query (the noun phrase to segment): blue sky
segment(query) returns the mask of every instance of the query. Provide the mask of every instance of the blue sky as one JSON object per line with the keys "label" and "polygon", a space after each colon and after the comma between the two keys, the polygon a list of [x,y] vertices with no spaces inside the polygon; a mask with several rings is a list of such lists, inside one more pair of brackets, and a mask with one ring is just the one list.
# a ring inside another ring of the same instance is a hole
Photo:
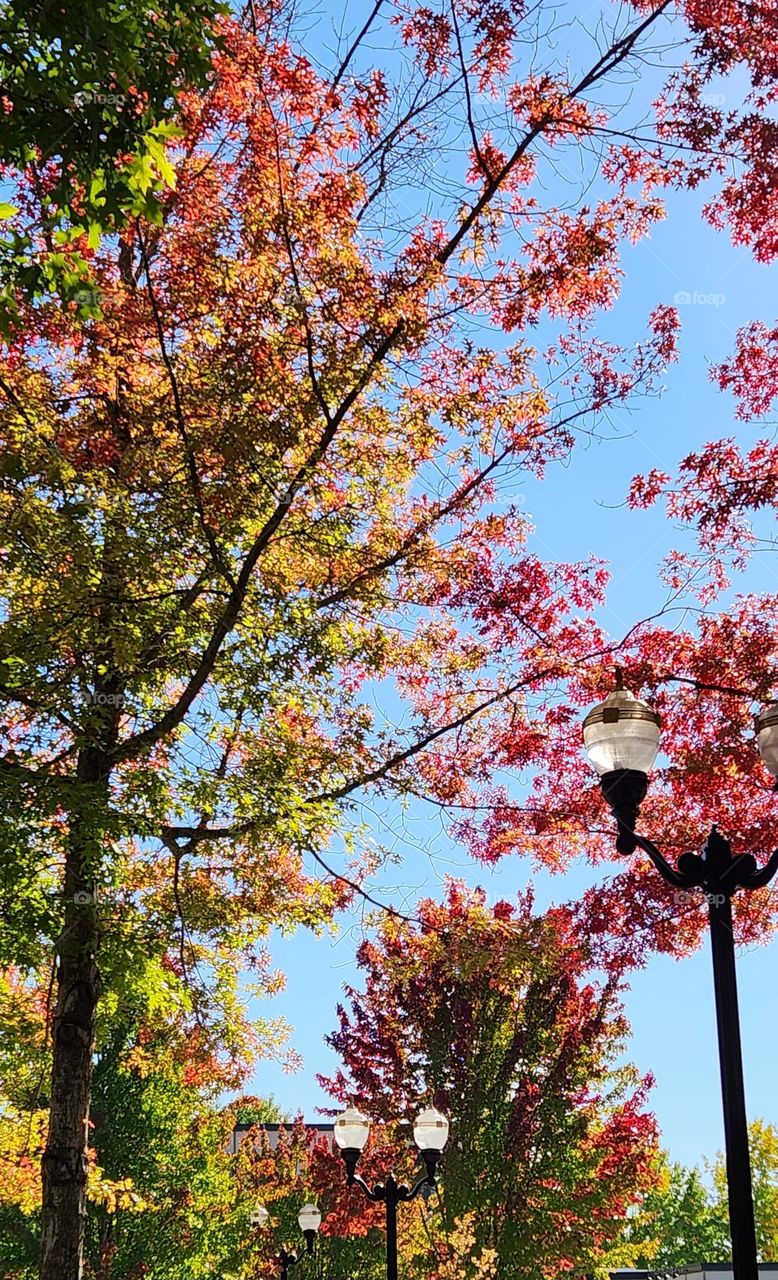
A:
{"label": "blue sky", "polygon": [[[663,602],[657,571],[663,555],[680,540],[660,509],[629,513],[623,504],[631,476],[655,466],[674,473],[682,456],[712,439],[735,434],[748,442],[760,433],[735,421],[733,402],[709,381],[708,368],[731,354],[738,327],[757,317],[771,322],[775,277],[700,218],[700,195],[672,196],[669,219],[657,227],[651,239],[624,250],[626,278],[621,298],[599,327],[601,335],[628,343],[644,336],[646,315],[659,303],[678,303],[682,322],[681,361],[668,372],[664,394],[614,416],[610,439],[577,448],[569,465],[554,468],[542,483],[528,482],[524,500],[536,523],[535,546],[546,559],[576,559],[592,552],[610,562],[613,577],[602,619],[615,637]],[[683,962],[655,956],[633,978],[626,1002],[633,1033],[629,1057],[657,1079],[652,1099],[670,1155],[689,1163],[714,1154],[724,1144],[709,953],[706,947]],[[345,982],[358,980],[352,957],[361,932],[360,911],[343,919],[339,938],[314,938],[303,933],[273,940],[274,959],[287,974],[286,992],[255,1009],[261,1016],[284,1016],[294,1027],[292,1043],[305,1059],[302,1071],[288,1076],[274,1063],[261,1064],[250,1090],[274,1095],[284,1110],[311,1118],[326,1101],[314,1078],[335,1065],[322,1037],[335,1026],[335,1008]],[[456,874],[484,887],[491,898],[508,897],[528,882],[529,866],[513,856],[493,870],[474,865],[446,837],[436,815],[415,808],[390,814],[398,862],[381,875],[383,899],[400,906],[439,892],[443,874]],[[774,1019],[778,986],[778,942],[740,955],[739,977],[749,1115],[778,1123],[778,1099],[773,1080],[778,1041]],[[537,876],[538,906],[570,899],[603,874],[583,865],[561,877]],[[756,555],[741,586],[771,592],[778,589],[778,566],[769,552]],[[691,848],[706,834],[689,832]]]}

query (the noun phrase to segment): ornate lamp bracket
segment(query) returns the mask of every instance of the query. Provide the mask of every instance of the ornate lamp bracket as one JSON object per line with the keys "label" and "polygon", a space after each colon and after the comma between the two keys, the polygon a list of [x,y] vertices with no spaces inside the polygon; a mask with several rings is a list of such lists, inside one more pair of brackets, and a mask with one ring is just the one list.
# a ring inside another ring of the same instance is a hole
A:
{"label": "ornate lamp bracket", "polygon": [[766,886],[778,870],[778,848],[763,867],[759,867],[753,855],[748,853],[733,856],[729,841],[720,834],[714,824],[700,855],[689,852],[682,854],[675,870],[651,840],[633,832],[636,845],[645,852],[666,883],[678,889],[703,888],[709,899],[721,896],[731,898],[738,888],[758,888]]}

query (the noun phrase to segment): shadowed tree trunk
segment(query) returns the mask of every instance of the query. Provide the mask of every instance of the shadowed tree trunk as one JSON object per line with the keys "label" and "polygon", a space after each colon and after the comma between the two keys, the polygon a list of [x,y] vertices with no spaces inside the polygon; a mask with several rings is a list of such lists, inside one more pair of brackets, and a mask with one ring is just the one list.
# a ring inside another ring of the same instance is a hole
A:
{"label": "shadowed tree trunk", "polygon": [[95,790],[106,791],[107,771],[104,755],[87,748],[79,757],[78,778],[85,784],[83,809],[72,817],[65,876],[65,905],[63,929],[58,942],[57,998],[54,1012],[49,1130],[42,1165],[43,1225],[40,1266],[41,1280],[81,1280],[83,1240],[85,1228],[89,1108],[95,1035],[95,1015],[100,987],[97,963],[98,928],[94,898],[96,857],[95,834],[90,828],[89,797]]}
{"label": "shadowed tree trunk", "polygon": [[121,698],[117,681],[108,680],[95,689],[95,739],[102,741],[101,747],[84,746],[79,754],[76,775],[80,785],[71,808],[64,883],[64,920],[58,943],[57,991],[52,1030],[52,1060],[49,1129],[42,1164],[42,1230],[40,1264],[40,1280],[81,1280],[83,1269],[83,1245],[86,1220],[90,1101],[95,1040],[95,1018],[100,989],[97,955],[99,936],[95,888],[104,837],[98,816],[106,812],[110,769],[109,752],[116,739]]}

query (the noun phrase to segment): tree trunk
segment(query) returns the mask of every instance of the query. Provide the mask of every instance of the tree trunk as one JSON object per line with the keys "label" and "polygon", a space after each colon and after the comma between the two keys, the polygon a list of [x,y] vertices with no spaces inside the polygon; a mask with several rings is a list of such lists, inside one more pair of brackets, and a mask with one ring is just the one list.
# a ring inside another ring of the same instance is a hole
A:
{"label": "tree trunk", "polygon": [[114,611],[124,598],[122,563],[114,542],[119,527],[107,522],[96,601],[101,642],[93,657],[97,676],[84,720],[75,773],[78,786],[68,813],[64,883],[64,920],[58,943],[57,995],[52,1028],[52,1063],[48,1137],[42,1160],[42,1230],[39,1280],[82,1280],[84,1235],[86,1226],[89,1119],[95,1038],[95,1020],[100,990],[98,963],[99,927],[95,888],[105,856],[105,831],[111,769],[111,754],[117,743],[124,689],[113,646]]}
{"label": "tree trunk", "polygon": [[[61,945],[53,1042],[49,1131],[43,1162],[43,1230],[41,1248],[41,1280],[81,1280],[86,1204],[88,1125],[94,1039],[94,1019],[99,986],[90,921],[78,919],[79,911],[67,910]],[[80,914],[86,917],[93,913],[81,907]]]}
{"label": "tree trunk", "polygon": [[86,1196],[89,1114],[95,1034],[95,1016],[100,988],[97,955],[99,932],[94,898],[96,870],[99,864],[102,844],[100,819],[106,805],[108,770],[105,754],[86,747],[79,756],[77,778],[84,784],[82,801],[70,817],[64,884],[65,903],[63,928],[58,943],[57,995],[52,1030],[52,1063],[48,1138],[42,1161],[42,1233],[40,1263],[40,1280],[81,1280],[83,1272],[83,1247],[86,1216]]}

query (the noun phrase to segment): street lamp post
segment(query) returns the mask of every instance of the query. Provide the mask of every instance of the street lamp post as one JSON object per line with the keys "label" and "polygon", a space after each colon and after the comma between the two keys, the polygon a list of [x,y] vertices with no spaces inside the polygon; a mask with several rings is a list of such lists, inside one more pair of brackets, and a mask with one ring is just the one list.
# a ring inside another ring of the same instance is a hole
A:
{"label": "street lamp post", "polygon": [[421,1112],[414,1123],[414,1138],[425,1167],[425,1173],[412,1187],[398,1182],[392,1173],[385,1180],[371,1188],[356,1172],[357,1163],[370,1133],[370,1120],[354,1107],[349,1107],[335,1122],[334,1136],[345,1165],[348,1185],[357,1185],[370,1202],[383,1202],[385,1206],[386,1236],[386,1260],[387,1280],[398,1280],[397,1227],[397,1208],[399,1203],[413,1200],[426,1188],[435,1188],[437,1167],[448,1136],[449,1125],[447,1119],[434,1109],[429,1108]]}
{"label": "street lamp post", "polygon": [[[288,1280],[289,1270],[297,1265],[313,1253],[314,1245],[321,1221],[321,1213],[316,1205],[308,1202],[301,1210],[298,1216],[298,1222],[305,1240],[305,1250],[293,1254],[282,1247],[275,1257],[280,1270],[280,1280]],[[251,1214],[251,1225],[260,1228],[266,1227],[270,1220],[270,1214],[264,1206],[259,1205]]]}
{"label": "street lamp post", "polygon": [[[729,1211],[734,1280],[759,1280],[738,1004],[732,907],[732,897],[739,889],[750,890],[766,886],[778,870],[778,849],[761,868],[751,853],[733,856],[729,842],[713,827],[699,855],[690,852],[682,854],[674,869],[652,842],[635,831],[640,805],[647,792],[648,776],[659,749],[660,717],[646,704],[624,689],[618,672],[617,688],[585,718],[583,730],[586,752],[600,775],[601,789],[617,820],[616,848],[624,855],[642,849],[667,883],[679,890],[702,890],[708,902],[724,1122]],[[755,723],[758,748],[767,767],[778,775],[778,704],[774,703],[758,716]]]}

